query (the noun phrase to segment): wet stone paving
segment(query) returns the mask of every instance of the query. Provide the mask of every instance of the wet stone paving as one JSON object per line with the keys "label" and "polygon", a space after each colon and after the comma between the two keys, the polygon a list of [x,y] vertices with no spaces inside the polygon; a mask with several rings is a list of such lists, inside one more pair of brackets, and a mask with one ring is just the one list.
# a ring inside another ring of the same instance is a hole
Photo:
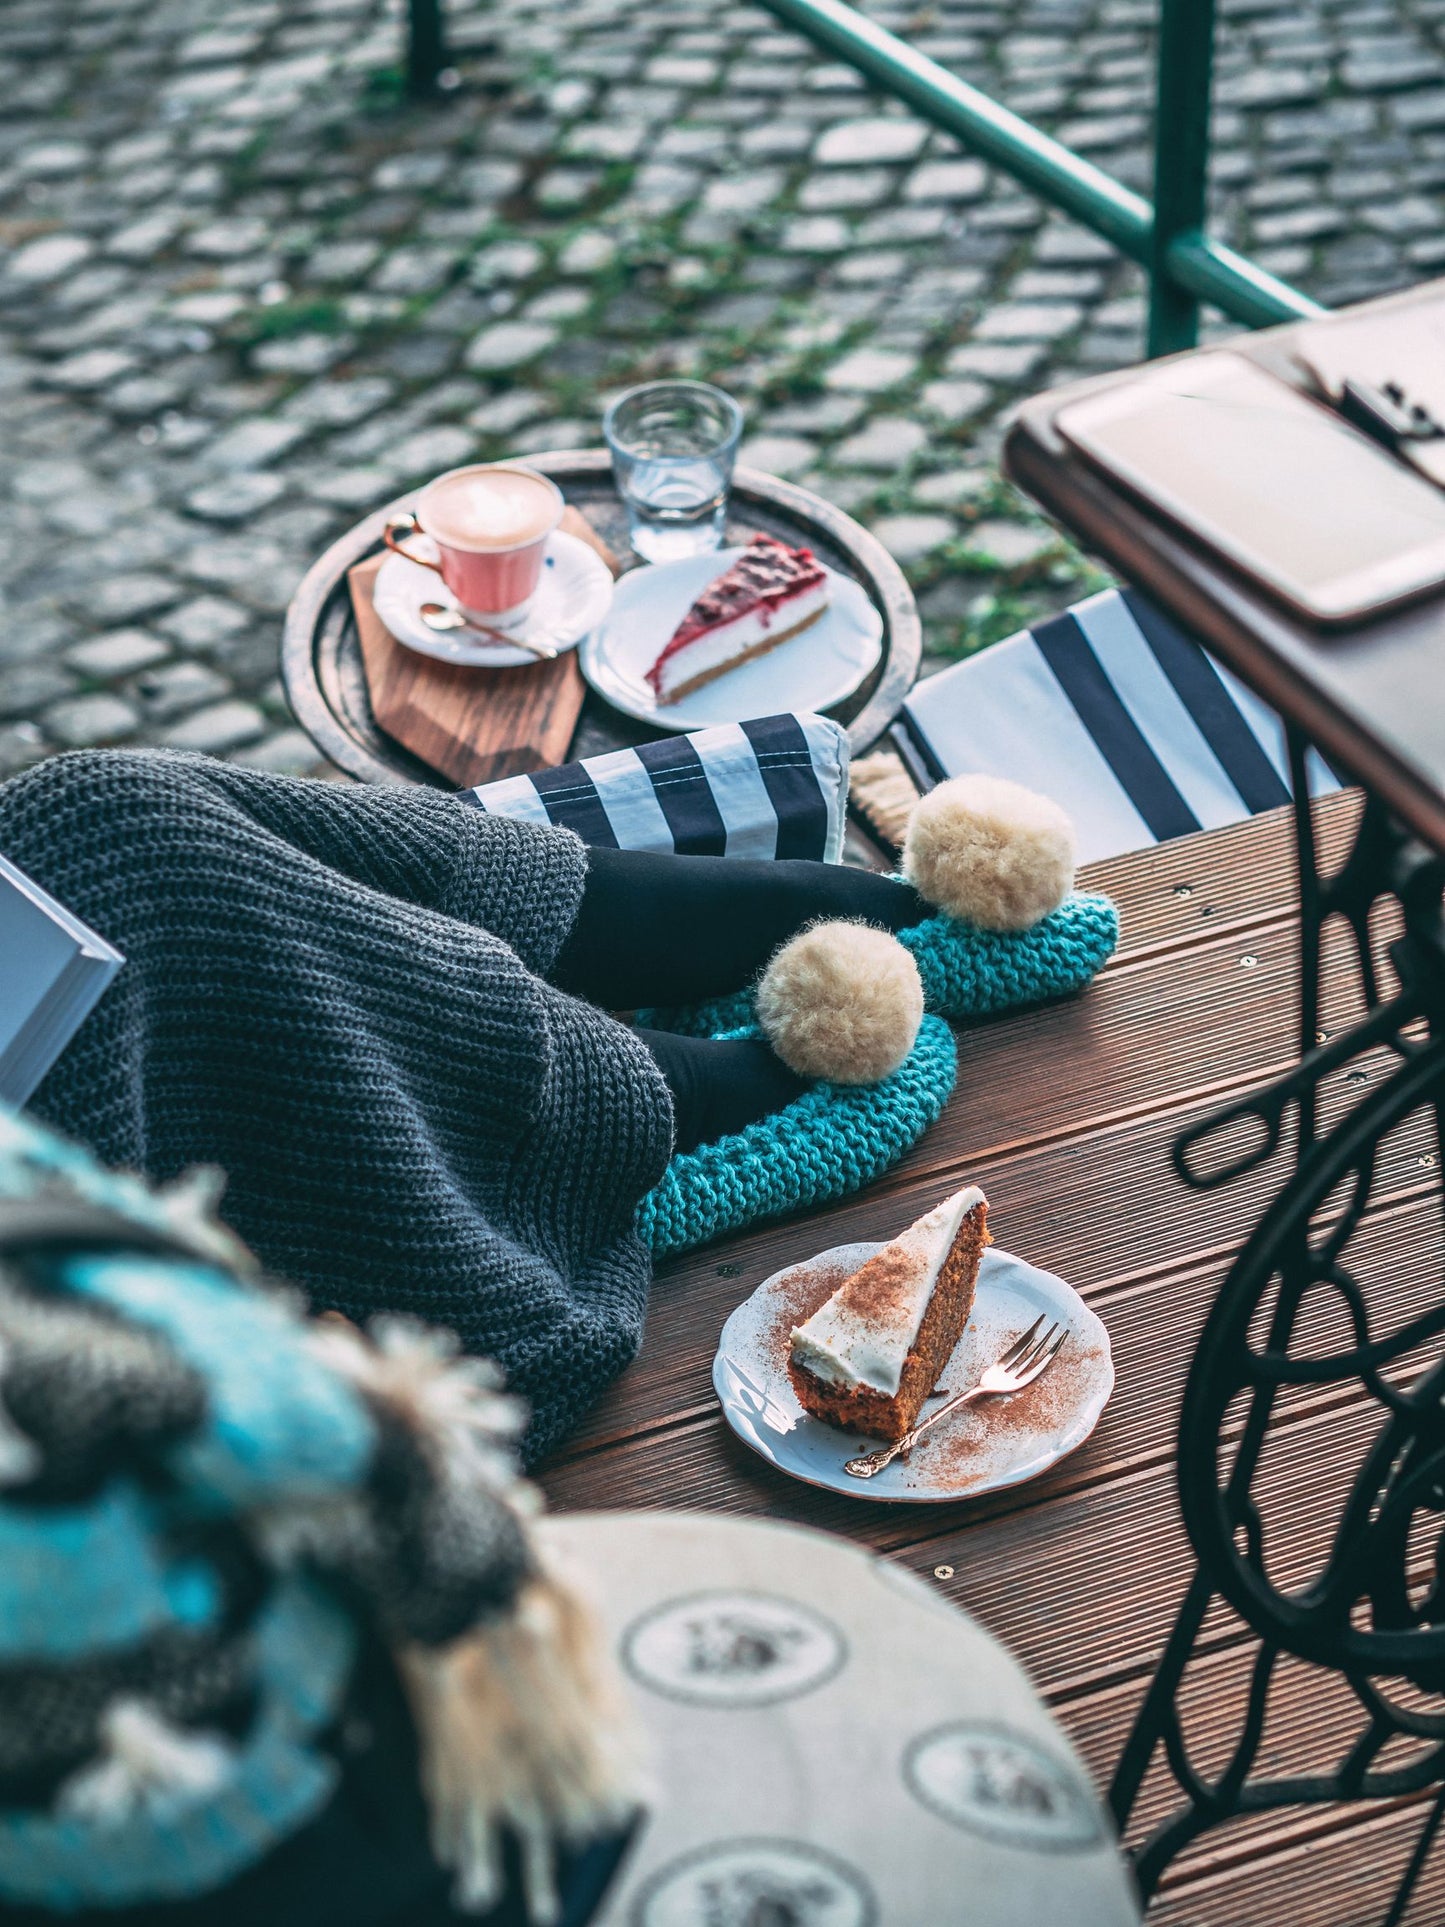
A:
{"label": "wet stone paving", "polygon": [[[280,771],[315,768],[315,752],[288,716],[276,671],[283,611],[307,563],[349,524],[408,485],[461,461],[598,442],[600,403],[626,383],[674,371],[716,379],[747,404],[745,460],[813,487],[872,526],[915,581],[932,665],[1065,604],[1105,579],[999,481],[995,458],[1009,407],[1024,393],[1141,354],[1142,281],[1110,251],[753,8],[652,0],[450,0],[451,62],[438,105],[409,106],[400,87],[401,11],[372,0],[5,0],[0,16],[0,775],[67,745],[157,743],[204,750]],[[1445,269],[1445,0],[1222,0],[1215,124],[1216,231],[1325,303],[1356,300]],[[1148,191],[1153,0],[875,0],[872,15],[1133,185]]]}

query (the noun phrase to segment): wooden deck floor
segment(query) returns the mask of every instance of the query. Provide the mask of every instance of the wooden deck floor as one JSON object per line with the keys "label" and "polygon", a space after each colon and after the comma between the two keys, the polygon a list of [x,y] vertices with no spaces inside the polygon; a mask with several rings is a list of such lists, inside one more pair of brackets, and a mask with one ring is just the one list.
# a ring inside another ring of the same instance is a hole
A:
{"label": "wooden deck floor", "polygon": [[[1296,961],[1290,823],[1281,813],[1099,866],[1086,879],[1116,896],[1125,931],[1119,956],[1084,999],[961,1033],[958,1091],[942,1121],[894,1172],[863,1195],[823,1214],[756,1230],[660,1268],[642,1354],[542,1479],[554,1509],[676,1507],[760,1515],[826,1528],[895,1558],[971,1612],[1018,1654],[1105,1785],[1177,1605],[1188,1561],[1172,1480],[1179,1397],[1195,1336],[1222,1271],[1283,1175],[1278,1165],[1207,1195],[1185,1192],[1168,1163],[1168,1145],[1184,1125],[1291,1063]],[[938,1508],[879,1506],[804,1488],[756,1459],[725,1428],[710,1387],[715,1340],[727,1313],[769,1273],[826,1245],[890,1235],[966,1178],[985,1185],[999,1242],[1074,1282],[1110,1328],[1118,1389],[1092,1440],[1046,1478],[1012,1493]],[[1380,1917],[1421,1823],[1419,1802],[1254,1819],[1213,1835],[1177,1864],[1149,1915],[1156,1927],[1355,1927]],[[1367,1229],[1400,1293],[1438,1289],[1440,1252],[1433,1177],[1407,1140],[1393,1150]],[[1279,1716],[1266,1735],[1265,1766],[1277,1774],[1330,1764],[1329,1749],[1357,1713],[1345,1689],[1302,1667],[1282,1675]],[[1243,1689],[1244,1630],[1222,1613],[1191,1684],[1206,1765],[1225,1739]],[[1295,1457],[1328,1492],[1368,1419],[1345,1398],[1322,1394],[1290,1410]],[[1438,1854],[1406,1919],[1414,1927],[1445,1919],[1445,1858]],[[1324,847],[1343,845],[1357,805],[1345,795],[1323,809]],[[1167,1811],[1168,1790],[1151,1780],[1140,1804],[1145,1823]],[[1350,1021],[1350,994],[1340,972],[1327,1021]]]}

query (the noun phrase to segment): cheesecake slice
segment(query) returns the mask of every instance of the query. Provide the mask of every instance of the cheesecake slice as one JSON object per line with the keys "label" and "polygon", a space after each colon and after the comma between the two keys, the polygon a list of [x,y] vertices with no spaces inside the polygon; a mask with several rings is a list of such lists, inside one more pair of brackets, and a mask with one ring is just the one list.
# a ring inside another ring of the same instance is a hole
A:
{"label": "cheesecake slice", "polygon": [[911,1428],[951,1357],[973,1305],[980,1259],[988,1243],[987,1202],[981,1190],[972,1185],[956,1192],[877,1253],[839,1287],[810,1318],[792,1331],[788,1373],[803,1409],[826,1423],[888,1441],[898,1440]]}
{"label": "cheesecake slice", "polygon": [[734,668],[769,651],[813,625],[826,609],[829,597],[828,575],[807,548],[793,549],[770,536],[756,535],[741,556],[697,598],[645,676],[660,704],[672,704]]}

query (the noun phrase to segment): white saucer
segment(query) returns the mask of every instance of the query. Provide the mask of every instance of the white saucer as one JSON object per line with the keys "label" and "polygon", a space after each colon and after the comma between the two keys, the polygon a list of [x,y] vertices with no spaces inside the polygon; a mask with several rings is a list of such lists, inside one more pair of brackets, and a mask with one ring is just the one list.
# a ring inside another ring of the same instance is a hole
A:
{"label": "white saucer", "polygon": [[[606,616],[615,589],[610,571],[590,546],[565,532],[555,531],[548,540],[539,586],[523,619],[507,625],[509,632],[563,651],[573,648]],[[379,569],[373,589],[375,612],[395,639],[420,653],[452,664],[497,667],[534,663],[539,659],[527,649],[496,644],[466,631],[436,632],[421,619],[420,605],[431,601],[455,608],[458,601],[436,572],[392,552]],[[419,535],[410,539],[428,545],[429,538]]]}
{"label": "white saucer", "polygon": [[878,661],[883,637],[883,618],[859,584],[829,569],[830,602],[818,621],[787,642],[725,674],[673,705],[660,705],[644,677],[698,595],[745,552],[739,546],[634,569],[619,580],[609,619],[584,643],[579,660],[584,676],[615,709],[661,729],[682,732],[790,711],[823,711],[853,695]]}
{"label": "white saucer", "polygon": [[973,1312],[940,1381],[942,1393],[967,1388],[1041,1314],[1065,1324],[1071,1334],[1056,1363],[1031,1386],[1007,1399],[986,1399],[959,1411],[922,1438],[906,1464],[901,1458],[867,1482],[845,1473],[844,1461],[872,1449],[868,1440],[822,1423],[802,1411],[785,1366],[791,1331],[882,1245],[861,1243],[831,1249],[768,1278],[725,1322],[712,1379],[728,1423],[743,1441],[784,1472],[806,1483],[860,1498],[886,1502],[935,1502],[970,1497],[1035,1478],[1082,1444],[1092,1432],[1114,1387],[1114,1371],[1108,1334],[1101,1321],[1065,1281],[993,1246],[982,1255]]}

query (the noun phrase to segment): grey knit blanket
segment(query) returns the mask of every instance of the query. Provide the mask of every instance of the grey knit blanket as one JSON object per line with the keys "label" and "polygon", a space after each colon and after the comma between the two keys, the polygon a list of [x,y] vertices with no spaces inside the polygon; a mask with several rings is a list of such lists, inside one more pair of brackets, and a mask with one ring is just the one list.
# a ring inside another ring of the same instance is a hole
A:
{"label": "grey knit blanket", "polygon": [[57,757],[0,786],[0,850],[123,951],[127,963],[37,1093],[32,1109],[108,1162],[163,1181],[201,1163],[228,1174],[222,1215],[271,1270],[359,1322],[383,1307],[455,1329],[467,1349],[496,1357],[533,1410],[526,1455],[533,1461],[558,1441],[638,1348],[650,1272],[632,1223],[635,1205],[662,1174],[671,1144],[671,1100],[651,1057],[621,1024],[544,981],[574,918],[585,876],[585,849],[572,834],[483,813],[442,794],[285,779],[179,753],[82,752]]}

